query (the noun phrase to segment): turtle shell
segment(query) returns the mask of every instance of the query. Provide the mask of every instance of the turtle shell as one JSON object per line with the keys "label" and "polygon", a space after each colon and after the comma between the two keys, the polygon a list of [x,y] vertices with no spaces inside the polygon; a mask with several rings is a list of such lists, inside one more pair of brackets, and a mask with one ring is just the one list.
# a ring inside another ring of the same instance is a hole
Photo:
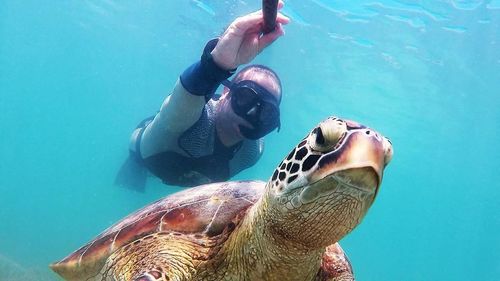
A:
{"label": "turtle shell", "polygon": [[265,190],[265,183],[261,181],[239,181],[208,184],[185,190],[171,195],[157,201],[133,213],[107,229],[93,240],[60,261],[51,265],[52,269],[68,280],[78,280],[96,275],[104,265],[107,258],[116,250],[138,239],[156,232],[176,232],[186,234],[201,234],[211,237],[220,234],[239,214],[243,213],[259,199]]}

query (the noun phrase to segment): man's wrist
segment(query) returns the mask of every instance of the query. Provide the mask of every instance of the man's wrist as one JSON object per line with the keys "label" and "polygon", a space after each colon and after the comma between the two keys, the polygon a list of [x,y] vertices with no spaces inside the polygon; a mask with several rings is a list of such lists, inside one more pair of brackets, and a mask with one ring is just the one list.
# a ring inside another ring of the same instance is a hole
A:
{"label": "man's wrist", "polygon": [[213,59],[211,52],[215,47],[217,45],[218,39],[211,39],[206,45],[200,60],[189,67],[180,75],[180,80],[184,88],[193,95],[212,97],[218,87],[222,81],[230,77],[234,73],[236,69],[232,70],[227,70],[218,65]]}
{"label": "man's wrist", "polygon": [[224,55],[221,50],[220,50],[216,48],[215,49],[210,52],[212,53],[210,53],[215,64],[221,68],[226,70],[233,71],[231,70],[238,68],[236,67],[231,65],[227,65],[224,60]]}

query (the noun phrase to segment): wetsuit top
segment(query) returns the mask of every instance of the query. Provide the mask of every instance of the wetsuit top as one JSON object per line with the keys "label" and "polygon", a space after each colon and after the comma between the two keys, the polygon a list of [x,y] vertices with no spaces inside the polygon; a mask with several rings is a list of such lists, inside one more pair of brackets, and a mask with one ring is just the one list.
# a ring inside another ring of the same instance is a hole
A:
{"label": "wetsuit top", "polygon": [[182,186],[192,186],[212,182],[225,181],[239,172],[255,164],[263,153],[263,140],[244,140],[231,147],[224,146],[220,141],[216,133],[215,124],[217,101],[211,99],[207,103],[204,97],[190,94],[178,80],[173,92],[165,101],[160,110],[150,122],[145,122],[144,126],[134,132],[130,148],[132,153],[138,154],[149,171],[162,180],[166,184]]}
{"label": "wetsuit top", "polygon": [[215,127],[216,108],[217,102],[210,100],[203,109],[199,120],[178,137],[176,145],[172,149],[161,152],[142,158],[143,163],[153,174],[161,179],[166,184],[181,186],[193,186],[213,182],[225,181],[239,172],[255,164],[261,156],[263,149],[263,140],[245,140],[230,147],[224,146],[217,137]]}

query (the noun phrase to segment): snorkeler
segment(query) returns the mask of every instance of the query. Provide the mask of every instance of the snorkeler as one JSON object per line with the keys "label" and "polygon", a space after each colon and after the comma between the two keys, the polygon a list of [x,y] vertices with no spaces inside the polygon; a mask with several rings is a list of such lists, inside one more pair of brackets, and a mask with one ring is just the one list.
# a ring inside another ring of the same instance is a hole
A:
{"label": "snorkeler", "polygon": [[[262,10],[235,19],[220,38],[209,41],[205,47],[200,60],[189,67],[181,74],[171,94],[167,97],[156,115],[141,122],[132,134],[130,145],[130,155],[119,171],[115,183],[138,190],[143,190],[146,182],[147,171],[161,179],[166,184],[188,187],[206,183],[225,181],[241,171],[255,164],[263,152],[263,137],[280,126],[280,112],[279,107],[282,91],[280,79],[274,71],[262,65],[249,65],[240,70],[231,81],[227,80],[240,65],[248,63],[284,33],[282,25],[290,22],[288,18],[278,13],[276,20],[276,27],[273,31],[263,34],[263,19]],[[221,95],[216,98],[215,93],[221,83],[225,86]],[[284,5],[280,0],[278,10]]]}

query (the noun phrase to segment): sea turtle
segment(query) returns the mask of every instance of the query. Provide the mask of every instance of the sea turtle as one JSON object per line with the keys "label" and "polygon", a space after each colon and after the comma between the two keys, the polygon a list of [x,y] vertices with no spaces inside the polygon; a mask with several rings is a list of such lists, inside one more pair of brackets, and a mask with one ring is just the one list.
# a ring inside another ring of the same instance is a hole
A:
{"label": "sea turtle", "polygon": [[392,146],[387,139],[375,131],[355,122],[330,117],[313,129],[288,155],[279,165],[268,182],[254,181],[223,182],[199,186],[170,195],[128,216],[64,259],[51,265],[52,269],[65,279],[71,281],[109,280],[118,281],[215,280],[354,280],[349,262],[336,242],[358,225],[375,199],[381,182],[384,169],[392,157]]}

